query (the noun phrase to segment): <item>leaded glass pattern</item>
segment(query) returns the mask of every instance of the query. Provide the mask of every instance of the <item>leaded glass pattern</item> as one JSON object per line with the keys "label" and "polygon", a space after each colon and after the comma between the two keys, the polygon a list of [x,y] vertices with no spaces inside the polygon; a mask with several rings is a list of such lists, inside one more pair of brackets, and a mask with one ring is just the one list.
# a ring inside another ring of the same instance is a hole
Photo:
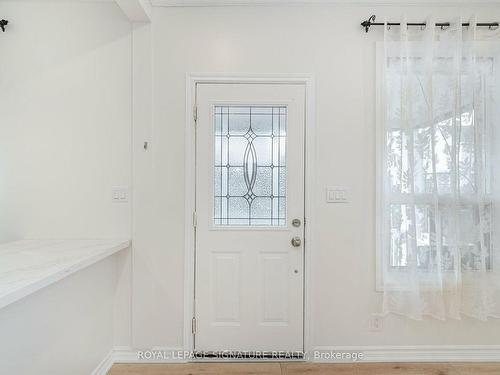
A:
{"label": "leaded glass pattern", "polygon": [[286,226],[286,144],[287,106],[218,106],[214,106],[214,182],[214,225],[221,226]]}

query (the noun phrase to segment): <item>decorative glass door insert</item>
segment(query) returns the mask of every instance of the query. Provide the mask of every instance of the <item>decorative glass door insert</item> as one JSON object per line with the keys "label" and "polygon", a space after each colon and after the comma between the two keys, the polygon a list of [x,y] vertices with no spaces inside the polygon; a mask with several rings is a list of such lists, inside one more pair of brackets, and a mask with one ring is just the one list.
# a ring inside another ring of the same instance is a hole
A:
{"label": "decorative glass door insert", "polygon": [[286,152],[287,107],[282,105],[276,106],[243,106],[215,105],[214,110],[214,172],[213,223],[217,226],[285,226],[287,201]]}

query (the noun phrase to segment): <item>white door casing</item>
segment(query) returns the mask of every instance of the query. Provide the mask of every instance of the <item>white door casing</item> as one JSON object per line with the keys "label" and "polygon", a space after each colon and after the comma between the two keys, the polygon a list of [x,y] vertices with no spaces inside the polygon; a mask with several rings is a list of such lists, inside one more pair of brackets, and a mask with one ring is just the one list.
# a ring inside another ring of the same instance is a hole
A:
{"label": "white door casing", "polygon": [[[194,350],[199,351],[216,352],[225,350],[270,351],[303,351],[304,251],[304,166],[305,86],[301,84],[205,83],[197,85],[196,166],[196,203],[195,304],[196,330]],[[297,247],[292,246],[291,241],[296,236],[303,242]],[[300,219],[300,226],[292,226],[292,219]]]}

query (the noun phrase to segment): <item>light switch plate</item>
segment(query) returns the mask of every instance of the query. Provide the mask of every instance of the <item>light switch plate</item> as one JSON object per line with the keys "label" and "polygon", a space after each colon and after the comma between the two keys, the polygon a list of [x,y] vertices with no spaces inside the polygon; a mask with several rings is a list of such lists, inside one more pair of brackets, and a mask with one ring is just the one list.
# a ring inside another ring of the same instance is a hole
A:
{"label": "light switch plate", "polygon": [[346,187],[342,186],[329,186],[326,190],[326,199],[327,203],[349,203],[348,190]]}
{"label": "light switch plate", "polygon": [[124,203],[128,202],[129,192],[128,186],[116,186],[112,187],[112,202],[115,203]]}

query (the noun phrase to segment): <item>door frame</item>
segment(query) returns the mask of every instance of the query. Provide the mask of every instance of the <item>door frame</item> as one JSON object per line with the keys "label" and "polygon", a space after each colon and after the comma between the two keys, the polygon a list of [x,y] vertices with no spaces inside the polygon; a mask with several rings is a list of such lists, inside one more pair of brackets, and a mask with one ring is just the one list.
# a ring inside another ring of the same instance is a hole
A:
{"label": "door frame", "polygon": [[304,181],[305,185],[304,230],[304,295],[303,338],[304,352],[312,350],[312,338],[310,293],[312,289],[311,280],[311,263],[314,246],[314,231],[315,225],[314,218],[315,186],[313,186],[315,179],[315,82],[314,74],[271,74],[267,75],[212,73],[186,73],[186,80],[185,147],[185,199],[184,292],[184,305],[183,350],[187,352],[193,352],[192,319],[194,315],[195,303],[194,299],[195,279],[195,243],[194,216],[196,187],[195,183],[196,179],[195,156],[196,147],[195,140],[195,118],[196,92],[197,84],[302,84],[305,88],[305,165]]}

